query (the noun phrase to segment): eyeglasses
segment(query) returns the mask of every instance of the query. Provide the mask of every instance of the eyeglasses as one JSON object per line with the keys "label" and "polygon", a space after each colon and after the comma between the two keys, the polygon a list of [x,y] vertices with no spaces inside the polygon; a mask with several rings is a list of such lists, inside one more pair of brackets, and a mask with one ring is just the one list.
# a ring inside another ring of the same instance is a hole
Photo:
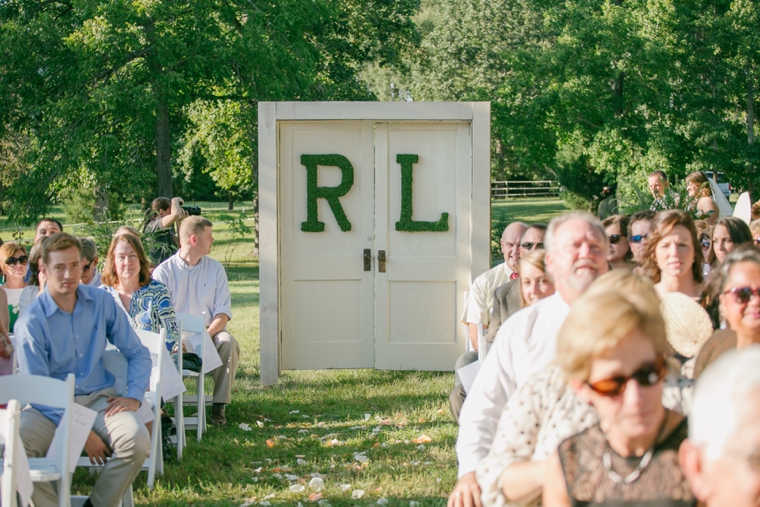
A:
{"label": "eyeglasses", "polygon": [[609,235],[609,240],[611,244],[617,244],[623,236],[619,234],[611,234],[613,235]]}
{"label": "eyeglasses", "polygon": [[525,242],[520,245],[522,249],[528,250],[532,250],[535,248],[539,249],[543,249],[544,247],[544,243]]}
{"label": "eyeglasses", "polygon": [[18,263],[22,265],[26,265],[27,264],[29,259],[27,255],[23,255],[19,257],[10,257],[5,260],[5,264],[9,266],[14,266]]}
{"label": "eyeglasses", "polygon": [[83,266],[82,271],[84,272],[88,272],[90,269],[93,263],[93,261],[92,261],[86,265]]}
{"label": "eyeglasses", "polygon": [[645,235],[634,235],[630,237],[630,242],[633,243],[637,244],[641,242],[645,239],[646,239],[648,235],[644,234]]}
{"label": "eyeglasses", "polygon": [[654,386],[664,378],[667,372],[667,368],[663,357],[659,356],[654,362],[644,364],[629,376],[618,376],[592,383],[586,382],[587,385],[598,394],[607,397],[613,397],[622,394],[625,390],[629,380],[634,379],[640,386],[645,387]]}
{"label": "eyeglasses", "polygon": [[709,249],[711,246],[711,241],[709,240],[703,240],[702,239],[701,244],[702,249]]}
{"label": "eyeglasses", "polygon": [[726,294],[732,294],[735,300],[739,304],[746,304],[752,299],[756,297],[760,297],[760,288],[753,289],[750,287],[737,287],[728,290],[723,293]]}

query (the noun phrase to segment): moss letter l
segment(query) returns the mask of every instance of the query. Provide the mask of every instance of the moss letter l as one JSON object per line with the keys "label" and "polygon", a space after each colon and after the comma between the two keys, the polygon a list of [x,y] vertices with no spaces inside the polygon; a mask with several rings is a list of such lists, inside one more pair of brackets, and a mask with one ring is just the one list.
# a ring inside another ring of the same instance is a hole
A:
{"label": "moss letter l", "polygon": [[[332,211],[341,230],[345,232],[351,230],[351,224],[347,218],[340,202],[339,198],[347,194],[354,184],[354,169],[351,163],[345,156],[337,154],[317,155],[309,155],[305,154],[301,156],[301,163],[306,167],[307,175],[307,221],[301,223],[301,230],[305,232],[323,232],[325,228],[324,222],[319,221],[317,199],[322,198],[326,199]],[[342,177],[339,185],[334,187],[318,187],[318,166],[340,167]]]}
{"label": "moss letter l", "polygon": [[417,163],[419,158],[417,154],[397,154],[396,160],[401,166],[401,209],[400,218],[395,225],[395,230],[399,231],[414,232],[444,232],[449,230],[448,220],[449,214],[446,212],[442,213],[438,221],[413,221],[413,164]]}

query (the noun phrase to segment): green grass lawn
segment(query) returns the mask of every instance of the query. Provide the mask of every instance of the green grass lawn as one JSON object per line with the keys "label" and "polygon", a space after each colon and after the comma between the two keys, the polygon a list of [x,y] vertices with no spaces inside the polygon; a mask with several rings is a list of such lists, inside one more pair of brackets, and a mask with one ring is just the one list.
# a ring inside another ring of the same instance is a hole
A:
{"label": "green grass lawn", "polygon": [[[447,397],[454,381],[452,372],[404,372],[361,370],[283,371],[278,387],[259,386],[259,292],[258,261],[252,254],[253,240],[234,241],[222,223],[215,228],[214,258],[227,263],[234,316],[228,328],[241,344],[241,361],[228,414],[230,426],[222,429],[210,428],[200,444],[190,432],[183,461],[166,463],[165,472],[151,491],[146,488],[146,472],[140,474],[134,486],[137,505],[254,505],[264,501],[274,505],[365,505],[376,505],[379,499],[388,499],[388,505],[410,506],[412,500],[420,505],[443,505],[456,480],[455,444],[457,429],[449,412]],[[566,209],[559,200],[525,199],[494,203],[492,211],[495,218],[500,212],[528,222],[545,221]],[[96,479],[80,468],[75,475],[74,494],[86,494]],[[213,218],[226,211],[226,205],[201,204]],[[308,484],[314,475],[324,480],[325,489],[317,494]],[[358,499],[352,498],[360,490],[365,493]]]}

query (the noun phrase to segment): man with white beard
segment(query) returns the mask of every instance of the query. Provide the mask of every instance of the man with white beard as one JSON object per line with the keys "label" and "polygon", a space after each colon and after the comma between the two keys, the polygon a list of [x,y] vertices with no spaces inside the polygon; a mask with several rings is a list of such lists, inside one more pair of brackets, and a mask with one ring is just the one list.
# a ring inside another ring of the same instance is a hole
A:
{"label": "man with white beard", "polygon": [[601,224],[591,213],[573,212],[555,218],[549,223],[544,242],[546,249],[546,271],[555,283],[557,293],[513,315],[499,329],[492,347],[468,395],[459,418],[460,427],[456,447],[459,464],[459,479],[449,499],[448,507],[480,506],[480,491],[475,475],[478,462],[486,456],[495,434],[499,419],[509,396],[533,374],[544,369],[556,358],[556,335],[569,311],[570,305],[601,275],[607,272],[609,268],[606,258],[608,239]]}

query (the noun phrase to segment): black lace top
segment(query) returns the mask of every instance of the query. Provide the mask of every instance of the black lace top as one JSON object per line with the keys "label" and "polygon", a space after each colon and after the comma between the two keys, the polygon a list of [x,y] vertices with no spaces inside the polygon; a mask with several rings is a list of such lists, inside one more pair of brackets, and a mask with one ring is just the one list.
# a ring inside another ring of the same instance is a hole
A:
{"label": "black lace top", "polygon": [[604,464],[604,454],[609,453],[610,469],[624,479],[634,472],[642,461],[642,457],[623,458],[612,450],[598,424],[563,441],[558,448],[558,452],[567,486],[569,497],[573,506],[621,506],[675,507],[696,506],[696,501],[679,466],[678,451],[681,443],[687,436],[687,421],[685,418],[660,444],[656,445],[650,462],[641,472],[640,476],[628,484],[612,480]]}

